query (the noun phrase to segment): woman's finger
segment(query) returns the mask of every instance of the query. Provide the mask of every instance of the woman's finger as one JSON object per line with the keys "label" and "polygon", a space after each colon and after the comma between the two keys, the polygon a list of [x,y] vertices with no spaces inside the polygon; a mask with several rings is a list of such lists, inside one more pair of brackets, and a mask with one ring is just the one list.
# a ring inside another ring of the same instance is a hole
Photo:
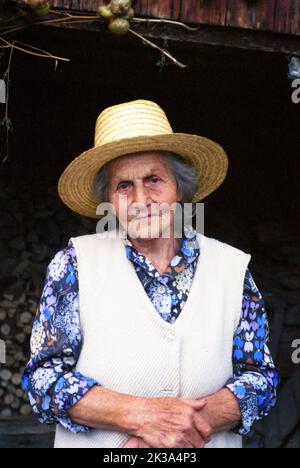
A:
{"label": "woman's finger", "polygon": [[200,410],[204,408],[207,404],[207,400],[203,399],[196,400],[188,399],[184,399],[182,400],[191,406],[196,410]]}

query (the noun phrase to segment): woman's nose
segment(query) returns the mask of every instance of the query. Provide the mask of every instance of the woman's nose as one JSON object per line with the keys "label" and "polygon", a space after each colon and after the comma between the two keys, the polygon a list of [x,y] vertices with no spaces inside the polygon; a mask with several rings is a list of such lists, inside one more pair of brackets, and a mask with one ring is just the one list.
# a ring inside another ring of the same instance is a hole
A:
{"label": "woman's nose", "polygon": [[135,203],[142,204],[145,206],[147,206],[152,201],[146,188],[142,186],[140,187],[136,187],[134,191],[133,202]]}

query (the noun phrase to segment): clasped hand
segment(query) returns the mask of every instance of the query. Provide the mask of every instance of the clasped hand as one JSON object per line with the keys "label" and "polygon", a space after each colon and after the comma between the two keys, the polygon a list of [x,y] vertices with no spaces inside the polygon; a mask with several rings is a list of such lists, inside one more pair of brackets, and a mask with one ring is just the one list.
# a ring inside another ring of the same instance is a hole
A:
{"label": "clasped hand", "polygon": [[210,442],[212,434],[212,429],[202,414],[202,411],[205,407],[207,403],[206,399],[200,400],[194,400],[174,398],[150,398],[144,400],[140,413],[141,414],[138,429],[131,436],[123,448],[204,448],[206,444]]}

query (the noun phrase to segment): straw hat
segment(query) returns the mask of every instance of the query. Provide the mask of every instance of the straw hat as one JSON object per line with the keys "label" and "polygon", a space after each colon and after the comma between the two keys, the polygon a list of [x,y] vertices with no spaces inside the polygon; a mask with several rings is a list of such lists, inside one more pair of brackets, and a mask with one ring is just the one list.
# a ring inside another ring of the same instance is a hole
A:
{"label": "straw hat", "polygon": [[101,218],[96,213],[96,209],[101,201],[94,196],[94,179],[100,168],[108,162],[118,157],[133,153],[148,151],[168,151],[178,154],[194,165],[198,175],[198,189],[192,201],[195,203],[205,198],[219,187],[225,179],[228,168],[228,160],[225,151],[216,143],[206,138],[196,135],[181,133],[174,133],[166,115],[162,108],[154,102],[146,100],[136,100],[107,108],[100,114],[96,122],[94,147],[84,152],[68,165],[59,179],[58,192],[63,202],[72,210],[82,215],[94,218]]}

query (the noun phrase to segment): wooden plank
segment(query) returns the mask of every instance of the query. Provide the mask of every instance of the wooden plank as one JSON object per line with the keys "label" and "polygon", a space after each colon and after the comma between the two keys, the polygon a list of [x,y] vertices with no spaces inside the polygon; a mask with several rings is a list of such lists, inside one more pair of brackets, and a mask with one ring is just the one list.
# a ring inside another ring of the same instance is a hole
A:
{"label": "wooden plank", "polygon": [[227,0],[182,0],[181,5],[181,12],[180,17],[181,21],[185,22],[205,24],[212,24],[225,25],[226,19],[227,4]]}
{"label": "wooden plank", "polygon": [[[51,7],[56,8],[62,9],[63,10],[68,9],[72,10],[73,9],[72,6],[73,1],[71,0],[48,0],[49,3]],[[23,7],[25,7],[26,6],[24,0],[12,0],[11,3],[12,7],[15,4],[19,4]],[[96,0],[94,0],[95,2],[96,4]],[[7,5],[6,9],[8,7]]]}
{"label": "wooden plank", "polygon": [[[102,5],[107,4],[107,1],[103,0],[63,0],[63,3],[67,3],[65,2],[71,3],[70,7],[65,5],[65,8],[70,8],[73,10],[85,11],[90,12],[94,12],[97,10],[98,6],[104,4]],[[58,1],[60,1],[62,0],[58,0]],[[57,0],[53,0],[56,1],[57,1]]]}
{"label": "wooden plank", "polygon": [[51,7],[62,9],[71,9],[72,7],[72,0],[49,0]]}
{"label": "wooden plank", "polygon": [[269,31],[274,30],[275,14],[275,0],[267,0],[269,1],[259,0],[254,1],[248,0],[228,0],[226,24],[227,26],[244,28],[249,29],[257,29]]}
{"label": "wooden plank", "polygon": [[274,29],[279,32],[293,34],[300,34],[300,0],[277,0],[276,4],[275,21],[275,25]]}
{"label": "wooden plank", "polygon": [[15,417],[7,418],[0,417],[0,448],[53,448],[55,426],[48,426],[39,424],[37,420],[32,418]]}
{"label": "wooden plank", "polygon": [[[153,0],[136,0],[132,3],[137,16],[146,17],[152,17],[172,19],[176,20],[180,17],[181,0],[159,0],[161,1]],[[73,10],[84,11],[96,11],[99,5],[106,5],[110,2],[106,0],[50,0],[50,4],[57,7],[69,8]]]}
{"label": "wooden plank", "polygon": [[54,446],[54,435],[52,434],[30,435],[25,433],[21,435],[2,435],[0,441],[0,448],[4,449],[11,448],[9,449],[15,448],[19,449],[44,448],[52,449]]}
{"label": "wooden plank", "polygon": [[175,20],[179,19],[180,15],[181,1],[179,0],[135,0],[134,4],[133,4],[135,11],[138,16],[147,17],[153,17],[171,19]]}
{"label": "wooden plank", "polygon": [[[177,20],[180,16],[181,6],[181,0],[169,0],[165,1],[161,0],[160,1],[154,0],[136,0],[132,3],[137,16],[146,17],[153,17],[171,19]],[[50,5],[55,8],[75,10],[80,11],[93,12],[97,10],[98,6],[102,5],[106,5],[110,2],[107,0],[49,0]],[[23,3],[23,0],[14,0],[19,3]]]}

